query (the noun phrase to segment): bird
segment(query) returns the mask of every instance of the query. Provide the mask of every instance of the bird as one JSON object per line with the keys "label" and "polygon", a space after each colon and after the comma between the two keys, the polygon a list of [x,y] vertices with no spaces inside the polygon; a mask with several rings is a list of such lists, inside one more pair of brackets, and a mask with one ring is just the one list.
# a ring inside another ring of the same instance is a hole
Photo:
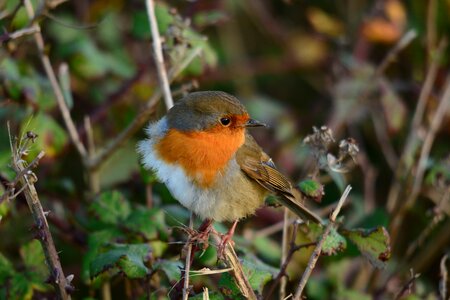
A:
{"label": "bird", "polygon": [[270,194],[274,194],[279,202],[294,212],[302,220],[322,224],[321,218],[305,206],[300,191],[281,173],[277,169],[272,159],[262,149],[248,132],[250,128],[265,127],[264,123],[251,118],[245,107],[236,97],[221,91],[200,91],[188,94],[168,110],[167,114],[158,121],[150,123],[145,130],[148,138],[139,142],[137,147],[144,168],[154,171],[159,179],[165,184],[172,195],[185,207],[204,220],[203,230],[210,228],[212,221],[228,221],[234,223],[222,243],[226,243],[231,237],[239,220],[251,215],[264,204],[265,198]]}

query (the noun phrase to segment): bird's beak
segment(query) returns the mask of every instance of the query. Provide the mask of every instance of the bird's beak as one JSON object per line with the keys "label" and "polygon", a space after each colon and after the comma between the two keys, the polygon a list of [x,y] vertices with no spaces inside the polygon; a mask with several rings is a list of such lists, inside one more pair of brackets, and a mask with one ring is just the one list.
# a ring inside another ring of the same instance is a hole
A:
{"label": "bird's beak", "polygon": [[251,127],[266,127],[267,125],[263,123],[253,119],[249,119],[245,124],[244,126],[248,128]]}

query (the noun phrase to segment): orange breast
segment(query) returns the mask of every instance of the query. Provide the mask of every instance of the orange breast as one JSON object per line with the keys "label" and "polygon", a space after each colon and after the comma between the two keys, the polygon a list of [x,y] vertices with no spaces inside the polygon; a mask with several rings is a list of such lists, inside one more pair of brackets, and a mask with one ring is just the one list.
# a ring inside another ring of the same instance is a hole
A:
{"label": "orange breast", "polygon": [[156,150],[161,158],[167,162],[176,164],[181,166],[190,177],[201,187],[209,187],[213,184],[217,174],[222,171],[238,149],[245,141],[245,132],[242,127],[238,128],[225,128],[219,125],[209,131],[203,131],[185,132],[174,129],[170,129],[165,136],[156,146]]}

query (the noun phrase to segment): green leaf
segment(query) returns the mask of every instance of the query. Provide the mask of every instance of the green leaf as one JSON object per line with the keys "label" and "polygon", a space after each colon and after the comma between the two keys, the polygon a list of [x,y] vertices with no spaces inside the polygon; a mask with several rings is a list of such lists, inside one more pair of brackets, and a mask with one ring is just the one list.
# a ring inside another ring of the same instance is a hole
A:
{"label": "green leaf", "polygon": [[324,194],[324,190],[323,185],[316,181],[315,180],[307,179],[308,180],[304,180],[299,183],[299,188],[300,190],[306,197],[313,198],[315,201],[320,202]]}
{"label": "green leaf", "polygon": [[82,277],[85,282],[89,282],[90,278],[94,277],[90,272],[90,267],[91,263],[98,255],[103,246],[108,243],[112,243],[116,238],[121,237],[121,232],[114,228],[110,228],[92,233],[88,236],[88,250],[83,257],[82,264]]}
{"label": "green leaf", "polygon": [[28,269],[38,274],[43,278],[48,277],[48,269],[45,264],[45,256],[41,245],[38,240],[33,240],[20,248],[20,254],[25,265]]}
{"label": "green leaf", "polygon": [[160,270],[164,272],[170,282],[176,282],[180,280],[181,276],[181,269],[185,268],[184,267],[184,265],[180,260],[174,261],[161,259],[156,262],[155,261],[154,268],[156,270]]}
{"label": "green leaf", "polygon": [[143,278],[149,273],[149,269],[144,264],[148,259],[149,254],[151,251],[149,244],[110,244],[103,253],[99,255],[91,262],[90,269],[90,273],[92,276],[96,276],[112,268],[116,267],[123,271],[128,278]]}
{"label": "green leaf", "polygon": [[155,239],[161,237],[165,240],[167,236],[166,228],[164,220],[164,212],[161,210],[156,208],[150,210],[146,209],[146,210],[141,209],[132,211],[128,218],[124,221],[123,226],[128,229],[134,232],[141,234],[148,240]]}
{"label": "green leaf", "polygon": [[108,224],[112,224],[117,225],[122,223],[129,216],[131,209],[129,203],[120,192],[116,191],[109,191],[103,193],[97,197],[93,203],[91,204],[90,209],[97,217],[101,222]]}
{"label": "green leaf", "polygon": [[[332,227],[329,234],[326,238],[323,244],[322,249],[322,253],[325,255],[333,255],[346,249],[347,244],[346,240],[342,235],[338,233],[336,228]],[[308,235],[313,241],[317,241],[323,234],[325,227],[313,223],[309,223],[307,227],[309,231]]]}
{"label": "green leaf", "polygon": [[[277,273],[277,269],[271,267],[265,264],[259,260],[251,256],[247,256],[246,258],[242,260],[242,264],[243,270],[253,290],[260,294],[261,294],[265,284],[269,282],[275,275]],[[233,277],[228,273],[224,273],[221,277],[219,281],[219,288],[222,293],[226,298],[239,299],[244,299],[238,287],[235,282]]]}
{"label": "green leaf", "polygon": [[385,262],[390,258],[391,254],[390,239],[389,235],[387,231],[384,227],[378,227],[376,228],[367,230],[363,229],[355,229],[342,232],[356,245],[363,255],[363,256],[367,258],[372,265],[378,268],[385,268]]}

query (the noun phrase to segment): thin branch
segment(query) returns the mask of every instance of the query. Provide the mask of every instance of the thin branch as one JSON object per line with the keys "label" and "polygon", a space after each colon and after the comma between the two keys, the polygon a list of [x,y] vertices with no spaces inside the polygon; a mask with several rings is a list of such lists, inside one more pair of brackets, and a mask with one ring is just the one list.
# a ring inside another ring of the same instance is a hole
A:
{"label": "thin branch", "polygon": [[430,52],[429,55],[433,58],[426,75],[425,81],[422,87],[414,114],[410,130],[395,173],[395,177],[390,189],[387,202],[387,210],[392,213],[396,210],[398,203],[400,193],[402,189],[402,180],[410,170],[410,166],[407,161],[413,161],[411,158],[414,154],[419,139],[420,125],[422,121],[426,105],[432,90],[437,74],[440,63],[440,59],[447,44],[446,40],[442,39],[433,56]]}
{"label": "thin branch", "polygon": [[439,291],[441,299],[443,300],[447,299],[447,287],[448,277],[448,273],[446,265],[446,262],[448,258],[448,254],[445,254],[442,258],[440,264],[440,270],[441,278],[439,284]]}
{"label": "thin branch", "polygon": [[405,283],[400,291],[399,291],[394,299],[397,300],[397,299],[401,299],[408,290],[410,294],[414,283],[419,276],[421,275],[420,273],[416,274],[415,275],[413,269],[410,269],[410,273],[411,275],[409,280]]}
{"label": "thin branch", "polygon": [[18,192],[11,196],[11,193],[15,191],[14,190],[18,182],[25,176],[35,167],[36,167],[44,155],[44,152],[40,152],[31,163],[30,163],[22,170],[17,174],[13,181],[12,181],[7,184],[8,186],[6,190],[2,196],[0,198],[0,205],[3,201],[13,199],[20,193]]}
{"label": "thin branch", "polygon": [[[50,82],[58,104],[58,106],[62,114],[62,116],[70,137],[77,150],[82,157],[86,157],[87,153],[86,149],[82,143],[79,136],[64,99],[63,93],[53,70],[48,56],[45,51],[45,46],[43,37],[40,30],[40,26],[36,23],[34,24],[38,29],[34,34],[35,42],[37,46],[39,53],[40,58],[44,67],[45,71]],[[30,20],[33,20],[35,16],[34,10],[30,0],[24,0],[25,7]]]}
{"label": "thin branch", "polygon": [[26,36],[34,34],[40,31],[40,28],[37,26],[32,26],[30,27],[25,28],[9,33],[7,32],[1,35],[0,36],[0,43],[8,42],[8,41],[20,38]]}
{"label": "thin branch", "polygon": [[301,279],[298,285],[293,300],[300,300],[304,289],[309,278],[312,272],[321,253],[323,244],[329,234],[331,230],[335,225],[336,218],[340,211],[352,188],[349,184],[344,191],[336,207],[330,217],[330,221],[328,225],[327,225],[310,258],[306,269],[303,274]]}
{"label": "thin branch", "polygon": [[[280,275],[282,270],[283,272],[284,273],[285,273],[285,269],[283,269],[284,264],[285,265],[288,260],[288,252],[287,254],[288,241],[289,219],[289,211],[285,206],[284,210],[283,219],[282,243],[282,255],[280,263],[281,263],[281,269],[279,273]],[[281,276],[278,280],[280,281],[279,298],[284,300],[286,291],[287,279],[285,276]],[[292,241],[295,242],[295,237],[293,237]],[[297,223],[296,222],[296,227],[298,227]],[[297,228],[295,228],[295,231],[297,231]],[[277,280],[274,281],[277,282]],[[270,292],[269,295],[271,294]]]}
{"label": "thin branch", "polygon": [[167,109],[170,109],[173,105],[173,101],[170,89],[169,81],[167,75],[165,67],[164,60],[159,32],[155,14],[154,4],[154,0],[146,0],[147,13],[151,29],[153,44],[154,58],[157,69],[158,76],[163,93],[166,106]]}
{"label": "thin branch", "polygon": [[[22,186],[25,187],[24,194],[34,220],[36,231],[36,237],[40,242],[44,253],[50,276],[49,279],[51,284],[54,285],[58,298],[63,299],[69,299],[71,298],[67,291],[73,289],[73,288],[65,277],[55,245],[48,225],[46,217],[34,185],[34,177],[30,176],[27,171],[25,175],[20,177],[19,181]],[[17,174],[22,174],[27,168],[15,144],[12,158],[13,168]],[[44,157],[44,153],[42,150],[38,155],[39,158]]]}
{"label": "thin branch", "polygon": [[[291,238],[289,242],[289,250],[286,254],[282,264],[280,270],[275,278],[273,283],[270,288],[265,297],[265,299],[269,299],[280,282],[280,290],[279,299],[285,299],[285,290],[282,296],[281,294],[281,289],[282,279],[287,277],[286,270],[295,252],[299,251],[301,249],[313,246],[317,244],[316,242],[312,242],[296,245],[295,241],[297,236],[298,228],[300,224],[299,222],[295,222],[293,228]],[[287,279],[285,283],[287,283]]]}
{"label": "thin branch", "polygon": [[[162,95],[160,90],[157,89],[138,115],[133,120],[122,132],[118,134],[116,138],[108,143],[104,148],[98,150],[94,156],[86,161],[85,164],[91,169],[96,169],[105,161],[122,145],[134,134],[149,120],[155,109],[158,102]],[[201,53],[201,48],[199,47],[191,52],[179,65],[173,67],[169,73],[170,81],[173,81],[192,60]]]}
{"label": "thin branch", "polygon": [[422,147],[418,163],[417,164],[412,190],[404,204],[400,208],[392,223],[391,237],[394,245],[405,215],[408,210],[413,207],[419,194],[426,168],[426,164],[435,138],[438,130],[442,123],[445,115],[450,105],[450,73],[447,78],[444,92],[442,96],[438,107],[431,117],[431,122],[430,127],[425,137],[424,143]]}
{"label": "thin branch", "polygon": [[[238,286],[243,296],[247,299],[256,300],[257,298],[243,270],[239,259],[235,252],[233,246],[228,242],[225,247],[224,254],[224,261],[227,266],[233,270],[229,273],[234,277],[236,283]],[[213,235],[215,240],[218,244],[222,243],[220,237],[216,235]]]}
{"label": "thin branch", "polygon": [[375,76],[377,77],[384,73],[384,72],[387,68],[391,62],[395,61],[396,58],[399,53],[400,52],[405,48],[417,37],[417,33],[415,30],[411,29],[406,33],[388,53],[384,58],[383,60],[378,66],[375,72]]}
{"label": "thin branch", "polygon": [[[187,300],[189,296],[189,275],[191,264],[192,248],[192,243],[191,243],[188,238],[187,245],[187,250],[185,262],[184,276],[183,293],[182,300]],[[192,212],[190,213],[189,224],[189,229],[193,231],[193,221],[194,217]]]}

